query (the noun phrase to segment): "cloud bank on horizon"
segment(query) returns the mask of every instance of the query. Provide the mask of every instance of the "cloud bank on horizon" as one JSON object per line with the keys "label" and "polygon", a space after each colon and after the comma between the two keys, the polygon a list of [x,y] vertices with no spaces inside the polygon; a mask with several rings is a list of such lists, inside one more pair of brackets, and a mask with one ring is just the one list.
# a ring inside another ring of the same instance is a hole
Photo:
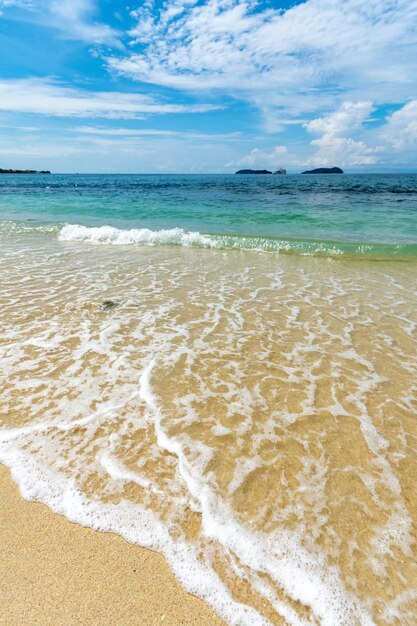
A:
{"label": "cloud bank on horizon", "polygon": [[417,0],[307,0],[303,2],[240,0],[145,0],[126,7],[113,0],[104,3],[93,0],[0,0],[0,160],[4,167],[35,167],[64,171],[226,171],[239,167],[284,166],[293,171],[308,166],[338,165],[351,170],[417,170]]}

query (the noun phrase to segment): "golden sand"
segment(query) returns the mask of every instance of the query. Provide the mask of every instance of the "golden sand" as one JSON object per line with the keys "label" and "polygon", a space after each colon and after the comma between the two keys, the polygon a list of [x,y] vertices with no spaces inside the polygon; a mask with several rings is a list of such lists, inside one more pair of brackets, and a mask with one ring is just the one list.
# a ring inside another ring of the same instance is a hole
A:
{"label": "golden sand", "polygon": [[[46,239],[35,247],[30,239],[5,249],[0,309],[4,320],[0,340],[4,386],[0,393],[0,412],[3,416],[0,451],[25,493],[80,523],[117,532],[131,541],[162,551],[187,589],[206,598],[234,624],[335,624],[392,626],[417,623],[416,494],[417,323],[416,264],[364,262],[201,250],[135,249],[60,243]],[[212,618],[186,608],[188,595],[175,583],[162,557],[132,547],[119,538],[78,529],[39,505],[19,505],[39,513],[39,529],[31,518],[15,541],[20,551],[48,527],[39,544],[44,547],[28,589],[22,592],[21,581],[9,584],[32,611],[40,610],[56,625],[55,610],[68,615],[66,601],[98,624],[155,623],[164,618],[169,623],[210,623]],[[18,623],[32,623],[16,612]],[[34,570],[24,565],[22,579]],[[20,528],[12,519],[6,528]]]}
{"label": "golden sand", "polygon": [[17,487],[4,467],[0,465],[0,533],[1,551],[0,570],[1,624],[8,626],[51,625],[55,626],[96,625],[104,626],[131,625],[149,626],[163,624],[167,626],[194,625],[220,626],[224,623],[199,599],[185,592],[175,578],[163,557],[155,552],[132,545],[112,533],[103,533],[79,526],[52,512],[43,504],[27,502],[20,497]]}

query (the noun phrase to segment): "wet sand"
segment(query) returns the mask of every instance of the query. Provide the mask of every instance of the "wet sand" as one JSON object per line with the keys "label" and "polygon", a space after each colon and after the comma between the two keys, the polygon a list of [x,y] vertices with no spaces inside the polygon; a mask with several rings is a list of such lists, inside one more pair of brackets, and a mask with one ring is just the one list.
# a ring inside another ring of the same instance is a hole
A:
{"label": "wet sand", "polygon": [[[255,626],[309,623],[390,626],[417,623],[416,494],[416,370],[417,364],[416,263],[356,261],[167,247],[99,246],[59,242],[53,234],[24,235],[16,242],[5,238],[0,261],[2,331],[1,336],[0,461],[12,469],[24,496],[43,503],[75,523],[116,533],[132,544],[153,548],[165,556],[185,589],[207,600],[231,624]],[[9,605],[18,624],[45,624],[45,613],[54,624],[94,624],[212,624],[214,619],[188,607],[187,594],[174,583],[163,558],[128,545],[123,539],[80,529],[35,504],[20,503],[23,510],[6,523],[19,555],[6,563]],[[35,565],[29,567],[25,548],[39,536]],[[24,615],[25,605],[38,608],[40,618]],[[40,510],[38,526],[31,518]]]}
{"label": "wet sand", "polygon": [[165,624],[170,626],[193,625],[222,626],[222,622],[203,601],[187,593],[176,580],[164,558],[155,552],[132,545],[114,534],[99,532],[73,524],[41,504],[26,501],[21,498],[17,487],[4,467],[0,465],[0,539],[2,556],[0,562],[0,594],[2,605],[0,623],[8,626],[17,625],[99,625],[148,625]]}

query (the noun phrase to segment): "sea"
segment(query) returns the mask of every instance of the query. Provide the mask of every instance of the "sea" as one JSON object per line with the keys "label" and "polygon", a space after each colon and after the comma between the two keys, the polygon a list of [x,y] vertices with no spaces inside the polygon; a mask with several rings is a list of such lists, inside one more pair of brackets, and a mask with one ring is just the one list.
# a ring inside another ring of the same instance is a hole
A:
{"label": "sea", "polygon": [[231,626],[289,625],[296,626],[416,625],[417,621],[417,175],[43,175],[0,175],[0,461],[10,468],[24,498],[42,502],[75,523],[121,535],[129,542],[161,552],[186,590],[203,598]]}

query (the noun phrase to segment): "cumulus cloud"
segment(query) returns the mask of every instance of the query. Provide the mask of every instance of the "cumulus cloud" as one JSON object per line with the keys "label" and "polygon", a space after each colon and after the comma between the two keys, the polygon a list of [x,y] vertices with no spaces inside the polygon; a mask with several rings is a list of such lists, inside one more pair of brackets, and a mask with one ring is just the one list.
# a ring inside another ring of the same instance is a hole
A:
{"label": "cumulus cloud", "polygon": [[390,143],[394,148],[400,150],[404,148],[414,146],[417,142],[417,100],[412,100],[404,106],[390,115],[387,119],[386,125],[383,132],[384,139]]}
{"label": "cumulus cloud", "polygon": [[360,129],[363,123],[375,109],[370,101],[352,102],[343,102],[337,111],[326,116],[315,119],[305,124],[305,128],[310,132],[320,134],[338,135],[352,132]]}
{"label": "cumulus cloud", "polygon": [[416,90],[417,80],[414,60],[417,56],[417,0],[311,0],[296,5],[286,10],[273,8],[248,0],[207,0],[201,3],[190,0],[174,0],[159,7],[154,2],[146,2],[133,15],[138,25],[130,31],[132,52],[107,58],[111,68],[136,80],[186,90],[218,90],[256,102],[261,107],[284,107],[288,112],[316,110],[329,102],[339,103],[342,92],[346,98],[363,100],[364,96],[378,102],[405,100]]}
{"label": "cumulus cloud", "polygon": [[0,111],[8,111],[30,113],[60,117],[97,117],[118,119],[123,118],[136,118],[150,114],[157,114],[193,112],[203,112],[215,109],[214,105],[184,105],[157,102],[149,96],[138,94],[114,92],[94,92],[63,86],[52,81],[43,79],[11,79],[9,80],[0,80]]}
{"label": "cumulus cloud", "polygon": [[307,161],[306,165],[323,166],[327,166],[338,165],[352,167],[352,166],[369,165],[377,163],[378,161],[377,153],[381,151],[381,147],[373,148],[369,147],[362,141],[356,141],[351,138],[341,137],[337,137],[333,135],[326,134],[320,138],[312,141],[312,145],[320,147],[318,151]]}
{"label": "cumulus cloud", "polygon": [[309,165],[326,166],[335,164],[349,166],[370,165],[378,162],[377,153],[381,152],[381,147],[370,147],[363,141],[344,136],[348,134],[353,134],[361,130],[363,124],[374,110],[372,103],[368,101],[360,102],[344,102],[334,113],[312,120],[304,125],[309,132],[322,135],[318,138],[313,140],[310,144],[320,149],[305,163]]}

